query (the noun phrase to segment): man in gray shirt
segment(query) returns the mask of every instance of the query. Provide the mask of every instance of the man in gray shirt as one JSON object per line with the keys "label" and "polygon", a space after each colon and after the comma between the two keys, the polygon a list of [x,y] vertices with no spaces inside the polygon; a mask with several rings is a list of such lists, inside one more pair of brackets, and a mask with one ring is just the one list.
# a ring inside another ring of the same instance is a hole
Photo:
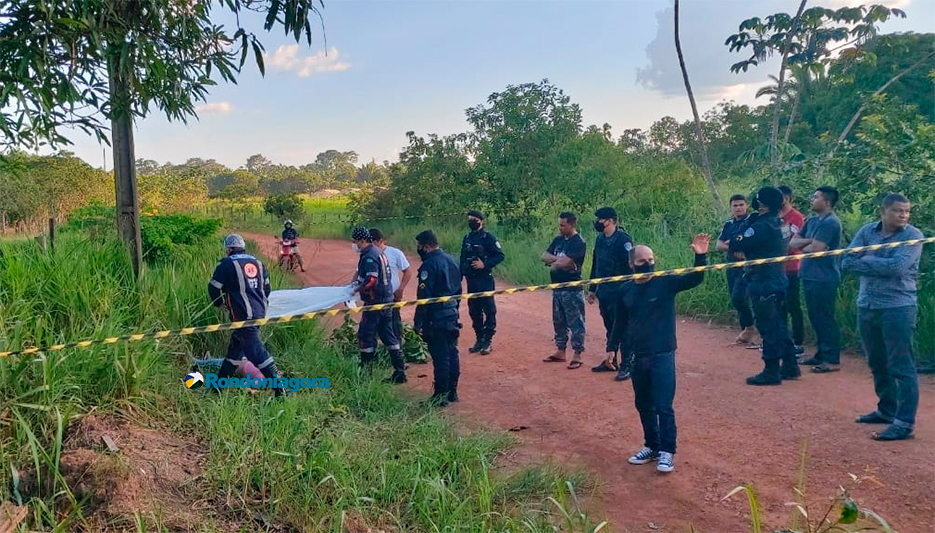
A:
{"label": "man in gray shirt", "polygon": [[[814,356],[802,362],[803,365],[813,365],[813,372],[824,373],[838,370],[840,362],[839,330],[835,315],[837,291],[841,278],[838,256],[807,259],[802,261],[799,276],[803,286],[809,320],[816,334],[816,352]],[[800,250],[805,253],[811,253],[837,249],[841,247],[841,223],[833,210],[839,199],[838,190],[832,187],[824,186],[818,188],[811,197],[811,206],[816,215],[807,219],[799,234],[793,237],[789,245],[790,249]]]}
{"label": "man in gray shirt", "polygon": [[[890,424],[884,431],[871,434],[875,440],[900,440],[908,438],[912,434],[919,398],[918,380],[914,359],[913,338],[918,314],[916,280],[919,270],[922,244],[845,255],[842,262],[843,269],[859,274],[858,320],[863,349],[873,375],[878,404],[875,411],[857,418],[857,423],[878,424]],[[850,244],[849,248],[923,238],[923,233],[909,223],[911,203],[901,194],[889,194],[883,199],[881,221],[868,224],[860,229]]]}

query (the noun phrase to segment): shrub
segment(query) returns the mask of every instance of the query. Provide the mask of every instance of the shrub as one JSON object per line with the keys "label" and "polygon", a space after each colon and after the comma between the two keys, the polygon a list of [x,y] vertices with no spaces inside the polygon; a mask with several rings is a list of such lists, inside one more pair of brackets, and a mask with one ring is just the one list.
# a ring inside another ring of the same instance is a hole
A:
{"label": "shrub", "polygon": [[302,201],[296,193],[284,194],[269,196],[265,199],[264,212],[282,219],[289,218],[296,218],[302,211]]}

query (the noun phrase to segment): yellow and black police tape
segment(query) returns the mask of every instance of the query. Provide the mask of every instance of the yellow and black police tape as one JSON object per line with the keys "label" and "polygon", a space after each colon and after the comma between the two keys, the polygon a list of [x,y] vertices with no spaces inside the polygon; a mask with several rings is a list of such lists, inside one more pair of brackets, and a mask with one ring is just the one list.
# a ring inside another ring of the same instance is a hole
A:
{"label": "yellow and black police tape", "polygon": [[356,313],[439,303],[465,299],[481,298],[542,290],[550,290],[595,284],[621,282],[630,280],[686,274],[779,263],[886,249],[935,243],[935,237],[925,238],[794,255],[681,268],[568,282],[526,286],[449,296],[338,309],[331,309],[300,314],[183,328],[176,330],[166,330],[52,345],[45,347],[34,347],[11,351],[0,352],[0,358],[65,350],[67,349],[135,342],[150,339],[162,339],[178,336],[183,336],[306,320],[318,317],[335,316],[346,313]]}

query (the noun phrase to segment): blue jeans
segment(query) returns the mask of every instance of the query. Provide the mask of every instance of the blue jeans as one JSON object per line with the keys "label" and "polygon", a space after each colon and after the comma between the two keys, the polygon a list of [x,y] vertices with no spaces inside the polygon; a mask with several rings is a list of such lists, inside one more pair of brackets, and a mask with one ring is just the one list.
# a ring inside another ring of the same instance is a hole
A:
{"label": "blue jeans", "polygon": [[914,350],[912,342],[917,319],[918,306],[907,306],[898,308],[882,309],[859,308],[858,316],[859,326],[863,348],[873,375],[875,390],[879,400],[877,410],[881,416],[894,419],[894,424],[913,428],[919,399],[918,379],[914,359]]}
{"label": "blue jeans", "polygon": [[666,352],[648,356],[642,355],[636,357],[632,373],[632,382],[635,395],[635,402],[644,431],[644,446],[656,451],[675,453],[677,432],[673,404],[676,386],[675,357],[674,352]]}
{"label": "blue jeans", "polygon": [[568,343],[570,330],[572,347],[575,352],[580,352],[584,350],[585,332],[585,300],[584,291],[579,290],[553,290],[552,315],[556,347],[561,350],[565,350]]}
{"label": "blue jeans", "polygon": [[838,282],[818,282],[805,280],[803,283],[808,316],[816,335],[816,358],[824,363],[840,364],[839,328],[835,316]]}

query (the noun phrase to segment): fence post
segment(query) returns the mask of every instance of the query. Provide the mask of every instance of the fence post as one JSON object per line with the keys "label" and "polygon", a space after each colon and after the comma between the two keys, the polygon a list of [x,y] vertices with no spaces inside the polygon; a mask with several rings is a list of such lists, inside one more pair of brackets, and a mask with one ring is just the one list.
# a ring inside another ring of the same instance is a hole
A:
{"label": "fence post", "polygon": [[44,234],[40,234],[39,236],[35,237],[36,240],[42,250],[45,251],[47,250],[46,241],[46,235]]}
{"label": "fence post", "polygon": [[668,223],[666,219],[662,220],[664,238],[668,239],[669,237],[669,228]]}
{"label": "fence post", "polygon": [[5,211],[1,213],[0,214],[0,235],[6,235],[7,215]]}
{"label": "fence post", "polygon": [[55,233],[55,218],[50,216],[49,221],[49,245],[50,249],[54,251]]}

